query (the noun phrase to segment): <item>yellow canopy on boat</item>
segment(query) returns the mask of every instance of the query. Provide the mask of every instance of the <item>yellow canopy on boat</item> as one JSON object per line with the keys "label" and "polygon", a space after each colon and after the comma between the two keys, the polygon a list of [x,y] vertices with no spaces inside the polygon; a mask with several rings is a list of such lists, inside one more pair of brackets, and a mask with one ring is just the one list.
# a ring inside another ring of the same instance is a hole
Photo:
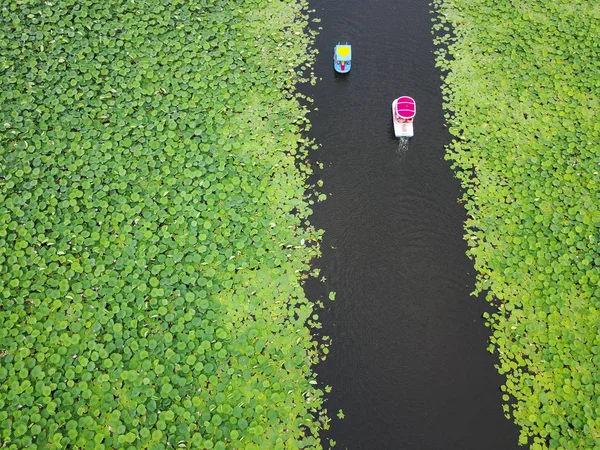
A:
{"label": "yellow canopy on boat", "polygon": [[338,46],[338,47],[337,51],[339,55],[343,57],[348,56],[348,55],[350,52],[350,47],[346,46]]}

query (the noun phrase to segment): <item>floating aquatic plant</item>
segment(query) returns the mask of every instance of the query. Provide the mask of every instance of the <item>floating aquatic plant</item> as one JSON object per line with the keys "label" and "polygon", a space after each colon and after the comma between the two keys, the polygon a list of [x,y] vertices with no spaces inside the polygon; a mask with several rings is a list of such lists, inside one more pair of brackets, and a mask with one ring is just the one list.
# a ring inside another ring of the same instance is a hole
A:
{"label": "floating aquatic plant", "polygon": [[486,318],[492,330],[489,349],[499,355],[498,371],[506,376],[504,390],[505,412],[521,427],[520,443],[536,448],[588,449],[600,448],[600,389],[598,367],[600,363],[600,255],[597,248],[600,237],[600,127],[594,116],[600,105],[600,44],[596,37],[600,24],[600,9],[596,3],[578,0],[557,3],[542,1],[436,0],[437,18],[434,28],[439,43],[438,64],[444,72],[444,97],[448,124],[454,138],[447,153],[465,189],[464,202],[467,210],[466,237],[478,274],[476,293],[485,292],[498,311]]}
{"label": "floating aquatic plant", "polygon": [[320,352],[306,325],[313,312],[300,283],[318,251],[319,232],[306,223],[305,179],[309,169],[295,156],[305,154],[308,145],[299,134],[307,122],[292,89],[300,77],[296,67],[310,62],[304,5],[296,2],[187,0],[138,2],[57,0],[52,2],[14,0],[0,6],[0,282],[0,443],[7,449],[109,448],[275,448],[318,447],[322,393],[315,385],[311,367]]}

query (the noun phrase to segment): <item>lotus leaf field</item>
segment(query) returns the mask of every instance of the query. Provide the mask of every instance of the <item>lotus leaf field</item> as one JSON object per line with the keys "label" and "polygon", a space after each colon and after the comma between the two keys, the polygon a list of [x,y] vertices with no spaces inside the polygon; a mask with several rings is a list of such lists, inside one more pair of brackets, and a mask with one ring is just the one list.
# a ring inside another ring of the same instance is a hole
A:
{"label": "lotus leaf field", "polygon": [[479,273],[476,293],[484,292],[498,310],[486,317],[492,332],[490,350],[499,355],[498,371],[506,376],[503,398],[506,412],[520,428],[520,443],[535,449],[600,449],[600,124],[596,116],[600,106],[600,4],[584,0],[550,1],[468,0],[436,0],[437,19],[434,28],[439,46],[438,62],[444,73],[444,97],[450,131],[454,138],[447,151],[465,190],[464,200],[468,214],[466,227],[469,252]]}
{"label": "lotus leaf field", "polygon": [[319,447],[318,431],[327,424],[311,367],[322,352],[309,332],[317,318],[303,292],[302,281],[310,272],[309,261],[318,255],[320,234],[307,221],[310,201],[305,192],[309,168],[302,161],[311,144],[302,138],[306,113],[293,89],[312,58],[304,4],[271,0],[220,1],[194,0],[102,1],[92,0],[13,0],[0,5],[0,431],[0,446],[9,449],[43,449],[288,448]]}

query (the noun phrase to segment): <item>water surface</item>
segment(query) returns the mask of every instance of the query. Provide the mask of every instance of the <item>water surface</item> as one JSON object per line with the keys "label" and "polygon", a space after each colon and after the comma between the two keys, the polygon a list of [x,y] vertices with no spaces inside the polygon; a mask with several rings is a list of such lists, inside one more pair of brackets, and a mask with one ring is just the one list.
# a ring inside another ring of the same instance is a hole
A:
{"label": "water surface", "polygon": [[[435,68],[428,1],[400,0],[309,0],[323,28],[315,41],[319,52],[314,71],[322,80],[314,87],[306,86],[301,89],[315,100],[310,135],[323,147],[311,155],[313,167],[321,161],[324,170],[316,170],[316,177],[322,179],[328,200],[315,206],[312,224],[325,230],[322,259],[317,263],[327,283],[308,282],[306,291],[311,299],[326,298],[328,288],[337,291],[337,298],[322,311],[323,333],[333,339],[329,358],[317,368],[320,381],[333,387],[327,406],[333,418],[341,408],[346,419],[334,419],[324,438],[337,440],[337,449],[517,449],[517,428],[503,416],[499,377],[494,368],[497,359],[486,351],[488,332],[481,317],[486,301],[469,296],[474,284],[473,266],[465,255],[466,243],[462,240],[465,211],[456,200],[461,196],[459,185],[444,157],[444,146],[450,138],[444,126],[440,89],[440,72]],[[418,102],[414,138],[404,147],[394,138],[391,117],[391,101],[401,95],[410,95]],[[347,76],[334,73],[332,61],[333,47],[339,41],[353,44],[353,68]]]}

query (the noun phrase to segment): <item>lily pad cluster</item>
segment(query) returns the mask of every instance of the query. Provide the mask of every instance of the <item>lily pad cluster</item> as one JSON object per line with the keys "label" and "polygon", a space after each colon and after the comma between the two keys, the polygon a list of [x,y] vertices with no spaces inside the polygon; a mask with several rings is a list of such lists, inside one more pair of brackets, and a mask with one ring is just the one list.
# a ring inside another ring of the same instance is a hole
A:
{"label": "lily pad cluster", "polygon": [[436,0],[437,19],[434,28],[439,46],[438,63],[444,73],[443,93],[450,131],[454,137],[447,154],[463,185],[468,219],[465,226],[469,252],[479,273],[475,294],[485,292],[498,311],[486,318],[492,332],[490,349],[499,356],[498,371],[506,376],[504,390],[505,412],[521,427],[520,443],[534,449],[600,449],[600,193],[600,126],[596,116],[600,106],[600,41],[596,38],[600,25],[600,9],[595,2],[572,0],[558,3],[549,1]]}
{"label": "lily pad cluster", "polygon": [[312,38],[306,31],[306,5],[298,2],[175,0],[128,1],[16,0],[0,5],[0,324],[0,446],[9,449],[43,449],[288,448],[319,447],[318,432],[326,422],[322,410],[322,392],[317,388],[311,368],[321,351],[308,330],[316,318],[301,286],[311,259],[318,255],[319,232],[306,221],[310,211],[305,192],[308,169],[302,158],[309,146],[300,133],[306,126],[305,111],[293,89],[313,57],[307,49]]}

